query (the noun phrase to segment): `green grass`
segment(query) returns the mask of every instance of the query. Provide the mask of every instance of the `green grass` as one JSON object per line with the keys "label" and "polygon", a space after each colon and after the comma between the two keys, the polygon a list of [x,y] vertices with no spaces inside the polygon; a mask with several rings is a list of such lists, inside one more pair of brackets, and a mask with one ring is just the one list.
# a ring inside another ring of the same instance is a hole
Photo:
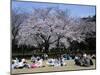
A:
{"label": "green grass", "polygon": [[[89,67],[84,67],[75,65],[73,60],[66,60],[66,64],[68,65],[60,67],[55,67],[46,65],[46,62],[48,61],[44,61],[43,64],[45,67],[38,68],[34,68],[32,69],[33,68],[27,69],[28,68],[20,69],[16,69],[12,70],[12,74],[16,74],[25,73],[32,73],[43,72],[47,72],[60,71],[65,71],[78,70],[82,70],[95,69],[96,68],[95,61],[94,59],[93,61],[94,65]],[[31,64],[30,60],[27,60],[29,64]]]}

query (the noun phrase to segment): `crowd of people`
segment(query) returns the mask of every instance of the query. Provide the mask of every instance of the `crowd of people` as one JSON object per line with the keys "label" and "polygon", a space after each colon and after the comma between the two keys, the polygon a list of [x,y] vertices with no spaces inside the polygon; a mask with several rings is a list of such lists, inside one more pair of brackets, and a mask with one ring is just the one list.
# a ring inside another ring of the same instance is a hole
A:
{"label": "crowd of people", "polygon": [[[25,58],[20,59],[16,58],[13,60],[12,61],[12,66],[11,64],[12,68],[12,69],[16,69],[27,68],[34,68],[45,67],[45,65],[43,63],[44,60],[46,60],[46,65],[51,66],[57,67],[60,66],[65,66],[68,64],[64,61],[66,61],[63,55],[58,56],[60,57],[52,58],[48,58],[48,56],[49,55],[45,54],[41,56],[37,56],[33,55],[31,58],[31,64],[29,64]],[[88,55],[85,53],[83,54],[76,54],[74,59],[75,65],[84,66],[89,66],[93,65],[92,57]]]}
{"label": "crowd of people", "polygon": [[27,68],[35,68],[42,67],[43,58],[42,60],[41,58],[35,59],[35,61],[31,61],[32,63],[33,64],[29,64],[26,60],[25,58],[21,59],[18,60],[17,58],[14,60],[12,60],[12,69],[16,69]]}
{"label": "crowd of people", "polygon": [[88,55],[85,53],[83,55],[81,54],[76,55],[75,58],[75,64],[81,66],[88,66],[86,67],[93,65],[92,56]]}
{"label": "crowd of people", "polygon": [[62,66],[66,65],[65,62],[64,58],[62,57],[58,57],[60,58],[52,58],[48,59],[47,64],[47,65],[57,67],[58,66]]}

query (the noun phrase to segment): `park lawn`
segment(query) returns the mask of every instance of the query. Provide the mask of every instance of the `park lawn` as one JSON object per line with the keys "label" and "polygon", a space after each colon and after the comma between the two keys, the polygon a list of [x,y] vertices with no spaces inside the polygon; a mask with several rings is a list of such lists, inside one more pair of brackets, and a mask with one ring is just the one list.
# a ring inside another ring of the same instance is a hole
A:
{"label": "park lawn", "polygon": [[[67,65],[65,66],[60,66],[62,67],[58,66],[60,67],[55,67],[46,65],[46,61],[43,62],[43,66],[44,64],[45,66],[46,67],[36,68],[31,69],[33,68],[27,69],[29,68],[20,69],[16,69],[12,70],[12,72],[10,73],[14,74],[27,73],[32,73],[45,72],[52,72],[61,71],[65,71],[78,70],[86,70],[95,69],[96,67],[95,60],[93,60],[94,65],[89,67],[86,67],[78,66],[74,64],[74,60],[67,60],[65,61]],[[31,64],[30,60],[28,60],[28,63]]]}

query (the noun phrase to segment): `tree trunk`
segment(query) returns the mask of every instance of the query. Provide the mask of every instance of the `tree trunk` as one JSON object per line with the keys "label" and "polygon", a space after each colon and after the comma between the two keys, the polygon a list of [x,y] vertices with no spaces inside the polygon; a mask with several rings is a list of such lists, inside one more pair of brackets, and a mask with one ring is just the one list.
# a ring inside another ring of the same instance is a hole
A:
{"label": "tree trunk", "polygon": [[60,41],[60,39],[59,36],[57,42],[56,46],[57,50],[59,49]]}
{"label": "tree trunk", "polygon": [[49,48],[49,44],[47,43],[45,43],[45,53],[48,53]]}

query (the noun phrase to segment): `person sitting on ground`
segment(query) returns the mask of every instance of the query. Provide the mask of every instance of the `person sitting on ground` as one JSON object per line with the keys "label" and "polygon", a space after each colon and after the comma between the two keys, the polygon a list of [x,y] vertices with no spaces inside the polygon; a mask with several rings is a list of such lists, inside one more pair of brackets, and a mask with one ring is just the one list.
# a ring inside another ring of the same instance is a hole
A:
{"label": "person sitting on ground", "polygon": [[19,61],[19,62],[17,66],[16,65],[17,70],[19,67],[20,69],[24,67],[24,64],[20,58]]}
{"label": "person sitting on ground", "polygon": [[51,58],[47,60],[47,65],[52,66],[54,66],[54,61],[56,61],[52,58]]}
{"label": "person sitting on ground", "polygon": [[38,61],[33,61],[32,65],[31,63],[31,68],[36,68],[43,67],[43,59],[39,58],[39,59],[36,60]]}
{"label": "person sitting on ground", "polygon": [[16,69],[16,67],[17,67],[19,62],[18,58],[14,58],[16,59],[12,60],[12,69]]}
{"label": "person sitting on ground", "polygon": [[40,56],[37,56],[36,58],[37,60],[40,59]]}
{"label": "person sitting on ground", "polygon": [[38,67],[42,67],[43,65],[43,59],[42,58],[38,58],[37,61],[37,65]]}
{"label": "person sitting on ground", "polygon": [[86,54],[78,53],[77,55],[76,53],[75,60],[75,64],[81,66],[85,64],[85,59],[87,55]]}
{"label": "person sitting on ground", "polygon": [[56,67],[61,66],[59,59],[56,58],[54,62],[54,67]]}
{"label": "person sitting on ground", "polygon": [[76,56],[75,59],[75,64],[77,65],[89,67],[89,66],[93,65],[93,63],[91,57],[87,56],[86,52],[85,54],[84,52],[83,56]]}
{"label": "person sitting on ground", "polygon": [[81,66],[90,66],[90,59],[88,58],[86,53],[84,53],[82,58],[82,62]]}
{"label": "person sitting on ground", "polygon": [[62,56],[59,61],[60,61],[60,65],[62,66],[66,65],[65,62],[64,58]]}
{"label": "person sitting on ground", "polygon": [[16,69],[16,65],[14,61],[12,61],[11,69],[12,67],[12,69]]}
{"label": "person sitting on ground", "polygon": [[31,62],[34,62],[36,59],[37,58],[33,55],[31,58]]}
{"label": "person sitting on ground", "polygon": [[25,68],[30,68],[30,64],[29,64],[25,61],[24,63],[23,61],[24,67]]}
{"label": "person sitting on ground", "polygon": [[30,68],[30,66],[31,65],[27,64],[26,59],[22,58],[24,59],[20,59],[18,65],[15,67],[20,69],[25,68]]}
{"label": "person sitting on ground", "polygon": [[37,68],[38,67],[35,61],[33,61],[32,65],[31,63],[31,68]]}
{"label": "person sitting on ground", "polygon": [[48,59],[48,55],[46,54],[44,54],[44,59],[47,60]]}
{"label": "person sitting on ground", "polygon": [[79,53],[78,52],[75,56],[74,60],[76,65],[81,65],[81,59],[82,55]]}
{"label": "person sitting on ground", "polygon": [[93,65],[93,62],[90,56],[88,55],[83,55],[84,63],[83,61],[83,66],[87,66],[86,67]]}
{"label": "person sitting on ground", "polygon": [[75,56],[75,60],[74,60],[76,65],[80,64],[79,63],[79,57],[77,56]]}

